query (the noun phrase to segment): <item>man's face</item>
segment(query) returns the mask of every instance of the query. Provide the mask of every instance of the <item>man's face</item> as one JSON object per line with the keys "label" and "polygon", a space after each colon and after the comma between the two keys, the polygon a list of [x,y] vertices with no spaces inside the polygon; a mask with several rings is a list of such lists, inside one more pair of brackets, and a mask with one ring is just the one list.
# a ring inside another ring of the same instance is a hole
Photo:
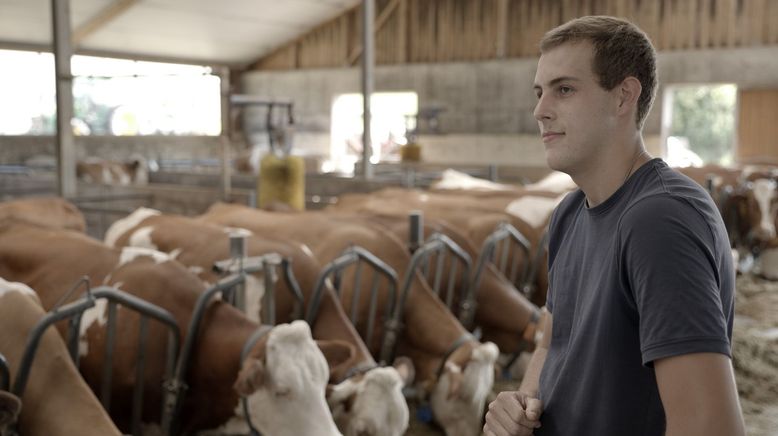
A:
{"label": "man's face", "polygon": [[546,152],[547,164],[553,169],[573,174],[589,169],[601,161],[608,149],[604,146],[617,122],[617,113],[618,104],[616,91],[606,91],[600,85],[592,69],[593,47],[589,41],[567,43],[547,51],[540,57],[534,86],[538,101],[534,111],[534,116],[538,121]]}

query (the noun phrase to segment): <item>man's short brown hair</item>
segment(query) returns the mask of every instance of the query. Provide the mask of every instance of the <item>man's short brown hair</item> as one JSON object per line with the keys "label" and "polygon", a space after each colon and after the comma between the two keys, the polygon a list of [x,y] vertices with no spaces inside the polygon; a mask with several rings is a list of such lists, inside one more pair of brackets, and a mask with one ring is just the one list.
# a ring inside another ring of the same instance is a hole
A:
{"label": "man's short brown hair", "polygon": [[584,41],[590,41],[594,48],[593,71],[598,78],[601,86],[606,90],[611,90],[629,76],[637,78],[641,83],[642,91],[637,104],[637,126],[641,129],[655,97],[657,84],[656,73],[656,53],[647,35],[636,26],[628,21],[608,16],[588,16],[572,20],[547,32],[540,43],[541,54],[566,43]]}

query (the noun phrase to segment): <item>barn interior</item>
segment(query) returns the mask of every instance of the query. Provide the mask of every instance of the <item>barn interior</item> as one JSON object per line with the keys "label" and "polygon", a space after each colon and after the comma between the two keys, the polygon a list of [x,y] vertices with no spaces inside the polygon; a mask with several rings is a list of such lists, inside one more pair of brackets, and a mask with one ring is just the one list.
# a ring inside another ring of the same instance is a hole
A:
{"label": "barn interior", "polygon": [[[719,177],[730,178],[728,195],[764,179],[775,193],[778,169],[778,0],[228,0],[217,2],[202,0],[0,0],[0,224],[4,218],[3,205],[22,200],[59,197],[74,205],[85,220],[84,233],[97,240],[107,239],[110,227],[143,207],[174,216],[199,217],[221,202],[284,213],[325,214],[358,198],[383,212],[413,202],[389,194],[422,196],[453,192],[469,197],[459,208],[476,208],[473,198],[488,201],[491,192],[522,192],[559,174],[549,168],[534,112],[538,100],[532,87],[540,54],[538,42],[547,31],[579,16],[606,15],[626,18],[644,30],[656,48],[659,87],[642,131],[646,150],[704,186],[726,215]],[[748,435],[778,436],[778,256],[774,256],[778,207],[772,205],[763,220],[772,224],[772,235],[756,247],[751,240],[731,240],[738,270],[733,362]],[[429,404],[411,399],[408,435],[456,434],[432,418]],[[513,377],[506,369],[496,378],[493,392],[518,388],[529,353],[516,354]],[[530,263],[530,252],[544,252],[541,238],[520,230],[528,241],[524,282],[543,262]],[[473,273],[484,254],[486,237],[474,242]],[[549,211],[529,230],[541,234]],[[127,426],[122,433],[152,434]],[[231,255],[242,251],[236,238]]]}

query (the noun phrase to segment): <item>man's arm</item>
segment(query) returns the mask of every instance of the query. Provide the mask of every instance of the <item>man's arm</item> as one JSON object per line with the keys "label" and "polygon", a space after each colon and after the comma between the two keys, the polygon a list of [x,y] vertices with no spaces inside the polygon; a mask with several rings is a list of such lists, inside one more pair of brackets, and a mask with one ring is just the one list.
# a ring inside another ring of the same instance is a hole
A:
{"label": "man's arm", "polygon": [[726,355],[715,353],[693,353],[659,359],[654,362],[655,373],[661,399],[665,412],[667,424],[666,436],[726,436],[745,436],[744,422],[739,404],[731,361]]}
{"label": "man's arm", "polygon": [[543,336],[535,350],[523,378],[519,391],[502,391],[489,406],[483,430],[485,436],[525,436],[532,435],[535,428],[540,427],[540,419],[543,409],[542,402],[538,399],[539,377],[551,342],[552,326],[552,315],[544,309],[543,314]]}
{"label": "man's arm", "polygon": [[542,338],[533,353],[521,383],[519,391],[525,393],[537,399],[539,388],[539,379],[551,341],[552,332],[553,316],[544,307],[542,319],[544,317]]}

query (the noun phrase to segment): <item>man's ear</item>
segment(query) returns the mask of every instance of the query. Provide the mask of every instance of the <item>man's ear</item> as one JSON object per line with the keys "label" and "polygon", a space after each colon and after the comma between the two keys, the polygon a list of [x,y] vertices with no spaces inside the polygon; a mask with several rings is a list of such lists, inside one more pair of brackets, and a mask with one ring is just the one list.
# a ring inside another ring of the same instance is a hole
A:
{"label": "man's ear", "polygon": [[628,76],[618,85],[619,111],[619,115],[625,115],[634,107],[636,108],[640,96],[642,91],[642,86],[639,80],[632,76]]}
{"label": "man's ear", "polygon": [[264,363],[259,359],[251,357],[244,362],[233,387],[240,396],[246,396],[250,395],[260,388],[263,385],[265,372]]}

